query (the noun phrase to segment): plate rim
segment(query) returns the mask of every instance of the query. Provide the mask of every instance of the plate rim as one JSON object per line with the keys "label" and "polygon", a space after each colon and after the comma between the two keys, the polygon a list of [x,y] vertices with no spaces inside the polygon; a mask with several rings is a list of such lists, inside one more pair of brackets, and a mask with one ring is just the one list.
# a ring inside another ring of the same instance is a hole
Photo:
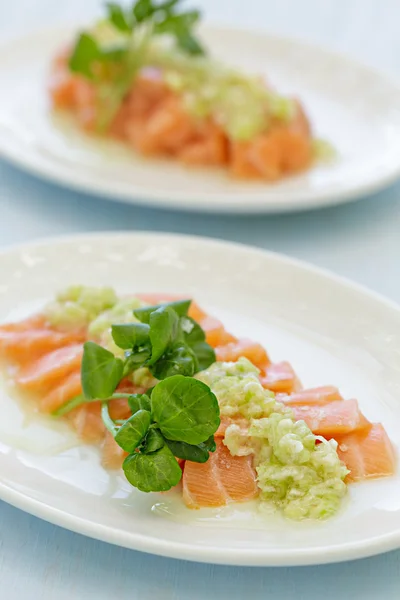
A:
{"label": "plate rim", "polygon": [[[16,147],[7,142],[7,133],[1,135],[1,121],[0,123],[0,158],[38,180],[91,196],[129,205],[178,211],[189,213],[222,214],[276,214],[297,213],[340,205],[365,198],[387,188],[400,178],[400,159],[372,181],[345,188],[330,187],[316,192],[304,191],[297,191],[295,196],[290,199],[291,191],[284,193],[285,201],[277,194],[274,199],[273,184],[266,184],[265,193],[269,196],[267,204],[259,202],[264,192],[260,190],[252,194],[251,186],[237,196],[238,202],[229,204],[228,199],[233,195],[228,192],[217,192],[212,198],[214,202],[204,203],[204,193],[193,191],[189,193],[185,192],[162,190],[155,191],[148,188],[124,189],[114,190],[112,183],[97,183],[95,178],[85,171],[74,177],[70,176],[66,162],[61,160],[57,169],[53,160],[41,157],[35,159],[35,153],[26,152],[28,145],[17,141]],[[204,30],[226,32],[233,34],[252,34],[272,40],[301,46],[316,53],[321,53],[347,63],[351,67],[368,73],[400,93],[400,81],[396,77],[365,62],[319,43],[314,43],[296,36],[279,35],[257,27],[237,27],[216,22],[205,21],[200,28]],[[22,44],[39,38],[43,35],[72,32],[82,27],[82,23],[70,21],[66,23],[40,28],[15,36],[11,36],[0,44],[0,48],[4,51],[10,46]],[[184,201],[190,195],[190,201]]]}
{"label": "plate rim", "polygon": [[[302,566],[335,563],[377,555],[400,547],[400,530],[374,537],[367,544],[363,541],[348,543],[344,546],[335,545],[328,549],[324,546],[318,547],[287,550],[259,549],[246,550],[222,548],[218,549],[208,545],[196,546],[185,543],[163,540],[132,532],[128,535],[116,531],[111,527],[85,520],[28,496],[0,481],[0,499],[26,512],[51,523],[82,535],[119,546],[156,555],[178,559],[215,564],[243,566]],[[98,231],[40,238],[21,244],[12,244],[0,250],[0,263],[5,258],[18,252],[34,251],[41,247],[48,247],[58,243],[83,243],[99,239],[103,241],[135,237],[160,240],[165,243],[172,239],[184,242],[195,242],[201,244],[213,244],[221,248],[232,249],[257,255],[321,277],[327,278],[340,286],[359,293],[395,312],[400,320],[400,305],[394,301],[367,287],[305,261],[255,246],[203,236],[152,231],[133,232],[128,230],[117,230],[105,232]]]}

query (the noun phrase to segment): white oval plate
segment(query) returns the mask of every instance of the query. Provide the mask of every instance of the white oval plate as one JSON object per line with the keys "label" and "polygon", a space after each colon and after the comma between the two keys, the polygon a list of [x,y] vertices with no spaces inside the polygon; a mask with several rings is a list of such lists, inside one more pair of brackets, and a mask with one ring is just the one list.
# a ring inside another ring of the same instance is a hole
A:
{"label": "white oval plate", "polygon": [[[61,287],[81,281],[89,285],[112,285],[121,293],[144,291],[178,292],[195,298],[212,314],[221,318],[229,330],[240,336],[247,336],[264,343],[274,360],[288,359],[295,367],[305,386],[336,383],[346,397],[357,397],[368,419],[383,422],[396,447],[400,441],[400,308],[363,289],[314,268],[281,256],[242,246],[194,237],[152,234],[104,233],[60,239],[17,248],[0,255],[0,321],[18,318],[42,306]],[[126,547],[162,555],[191,560],[238,565],[298,565],[331,562],[372,555],[400,546],[400,476],[350,486],[348,499],[339,515],[325,522],[290,522],[277,515],[260,515],[255,504],[232,505],[221,509],[192,511],[184,507],[179,495],[143,494],[130,487],[120,473],[112,474],[102,469],[97,449],[79,444],[65,423],[55,423],[49,418],[28,417],[17,402],[4,389],[0,394],[0,498],[44,519],[83,534]]]}
{"label": "white oval plate", "polygon": [[48,67],[51,59],[65,42],[73,37],[75,29],[53,30],[34,34],[3,46],[0,58],[0,155],[32,173],[69,187],[136,204],[143,204],[185,210],[251,213],[285,212],[342,203],[381,188],[395,179],[400,172],[400,88],[381,75],[348,59],[298,41],[287,40],[251,31],[203,27],[203,37],[215,55],[228,62],[251,72],[263,74],[281,91],[296,95],[303,100],[317,135],[330,140],[337,149],[338,157],[334,164],[317,166],[308,173],[273,184],[234,181],[223,171],[211,169],[187,169],[172,161],[143,158],[116,142],[96,140],[84,135],[68,119],[52,117],[47,96]]}

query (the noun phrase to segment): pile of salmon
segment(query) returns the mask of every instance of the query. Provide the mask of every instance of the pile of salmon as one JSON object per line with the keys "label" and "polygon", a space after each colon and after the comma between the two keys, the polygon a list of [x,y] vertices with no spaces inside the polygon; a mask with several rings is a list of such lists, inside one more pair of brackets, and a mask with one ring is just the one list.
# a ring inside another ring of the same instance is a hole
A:
{"label": "pile of salmon", "polygon": [[[167,86],[161,75],[153,70],[144,71],[136,78],[105,134],[119,139],[143,155],[170,157],[186,165],[217,166],[227,169],[233,177],[274,181],[287,175],[302,171],[310,167],[313,160],[313,142],[309,122],[299,102],[295,102],[295,114],[288,124],[276,118],[269,123],[268,130],[257,135],[249,141],[232,140],[214,118],[198,118],[187,111],[183,98]],[[95,88],[90,81],[70,71],[68,67],[68,53],[64,52],[54,63],[50,84],[50,93],[53,107],[72,113],[81,127],[88,132],[95,132],[98,113]]]}
{"label": "pile of salmon", "polygon": [[[368,422],[354,399],[344,399],[333,385],[304,390],[290,363],[272,363],[264,348],[258,343],[245,339],[238,339],[226,331],[220,321],[208,315],[193,301],[188,315],[199,323],[206,333],[207,342],[214,347],[218,361],[235,361],[244,356],[260,369],[260,381],[265,388],[274,392],[278,400],[292,408],[297,419],[303,419],[314,434],[338,441],[338,454],[350,472],[346,482],[352,482],[392,475],[395,470],[395,457],[392,445],[382,425]],[[66,402],[81,393],[80,370],[84,343],[87,339],[87,331],[62,332],[52,328],[41,314],[19,322],[0,326],[0,358],[8,368],[16,388],[30,399],[42,413],[52,414]],[[216,434],[217,449],[204,464],[180,461],[183,470],[182,487],[183,499],[188,507],[219,506],[232,502],[251,500],[259,493],[251,456],[231,456],[223,441],[226,428],[236,421],[224,417]],[[120,468],[125,454],[105,428],[100,413],[100,402],[92,402],[75,408],[65,416],[83,441],[101,446],[103,465],[108,468]],[[126,399],[114,399],[109,402],[110,413],[113,419],[127,419],[131,414]],[[123,380],[119,387],[120,391],[131,393],[143,393],[144,389],[136,387],[128,380]],[[143,301],[153,304],[160,302],[160,295],[140,295]]]}

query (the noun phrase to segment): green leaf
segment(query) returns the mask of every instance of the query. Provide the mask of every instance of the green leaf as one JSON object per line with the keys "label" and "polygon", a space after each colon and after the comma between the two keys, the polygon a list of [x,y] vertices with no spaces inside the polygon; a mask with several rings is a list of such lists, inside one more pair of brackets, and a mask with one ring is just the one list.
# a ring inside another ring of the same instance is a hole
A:
{"label": "green leaf", "polygon": [[151,350],[150,346],[148,347],[144,347],[139,350],[134,351],[125,353],[126,359],[124,369],[124,376],[126,376],[132,372],[145,364],[149,359],[151,355]]}
{"label": "green leaf", "polygon": [[181,330],[182,329],[185,341],[190,345],[191,345],[197,342],[203,342],[206,338],[204,330],[201,327],[195,320],[187,316],[185,316],[180,319]]}
{"label": "green leaf", "polygon": [[199,324],[193,319],[189,317],[182,317],[180,323],[181,323],[181,327],[185,341],[188,344],[195,355],[198,363],[197,370],[203,370],[207,368],[216,361],[216,357],[214,349],[205,341],[206,338],[205,333]]}
{"label": "green leaf", "polygon": [[159,23],[155,24],[155,29],[156,33],[169,33],[182,34],[187,32],[195,23],[199,21],[200,17],[200,13],[198,10],[194,10],[179,14],[171,14],[165,17],[165,19]]}
{"label": "green leaf", "polygon": [[117,346],[122,349],[129,349],[138,348],[149,344],[150,340],[149,335],[150,329],[149,325],[141,323],[132,323],[128,324],[122,324],[112,325],[112,337]]}
{"label": "green leaf", "polygon": [[86,399],[107,399],[113,394],[122,377],[123,373],[124,365],[123,361],[115,357],[112,353],[92,341],[84,343],[84,350],[81,368],[81,377],[83,392]]}
{"label": "green leaf", "polygon": [[160,430],[151,428],[148,432],[141,448],[141,453],[148,454],[154,452],[158,450],[164,446],[165,442],[164,438],[161,433]]}
{"label": "green leaf", "polygon": [[168,12],[170,12],[171,8],[172,8],[180,2],[182,0],[168,0],[165,2],[163,2],[157,6],[158,10],[162,10]]}
{"label": "green leaf", "polygon": [[206,441],[199,445],[206,447],[209,452],[215,452],[216,448],[216,444],[215,442],[214,435],[211,435]]}
{"label": "green leaf", "polygon": [[192,444],[198,444],[206,440],[215,433],[220,423],[218,400],[208,386],[198,380],[180,375],[168,378],[158,383],[153,390],[151,400],[153,418],[166,438],[175,441],[182,441]]}
{"label": "green leaf", "polygon": [[167,306],[168,307],[161,307],[150,314],[150,340],[152,347],[152,351],[151,358],[148,362],[149,365],[153,364],[164,354],[168,347],[170,345],[177,339],[179,332],[179,318],[176,312],[172,308]]}
{"label": "green leaf", "polygon": [[177,374],[189,376],[193,376],[198,370],[198,362],[195,355],[191,349],[184,344],[178,342],[171,347],[150,369],[153,376],[157,379],[162,380]]}
{"label": "green leaf", "polygon": [[151,306],[140,308],[133,311],[136,318],[143,323],[150,323],[150,317],[152,313],[162,308],[170,307],[176,312],[178,316],[182,317],[186,315],[188,311],[191,304],[192,300],[180,300],[167,303]]}
{"label": "green leaf", "polygon": [[123,470],[128,481],[135,487],[144,492],[157,492],[166,491],[178,484],[182,476],[182,472],[175,458],[167,446],[165,446],[150,454],[135,453],[128,456],[123,463]]}
{"label": "green leaf", "polygon": [[175,457],[179,458],[193,462],[203,463],[207,462],[209,456],[209,452],[207,448],[202,444],[194,445],[183,442],[173,441],[166,439],[165,438],[165,442]]}
{"label": "green leaf", "polygon": [[95,39],[87,33],[81,33],[76,43],[69,60],[69,67],[71,71],[81,74],[90,79],[94,76],[92,70],[93,64],[101,55],[101,51]]}
{"label": "green leaf", "polygon": [[133,7],[133,13],[137,22],[142,22],[146,20],[154,14],[155,8],[153,7],[152,0],[138,0]]}
{"label": "green leaf", "polygon": [[191,347],[192,350],[196,357],[198,364],[198,370],[201,371],[207,368],[216,361],[216,357],[214,349],[206,342],[195,342]]}
{"label": "green leaf", "polygon": [[115,440],[120,447],[127,452],[131,453],[135,451],[142,441],[146,434],[150,426],[151,420],[151,416],[149,412],[145,410],[139,410],[122,425],[115,436]]}
{"label": "green leaf", "polygon": [[132,394],[128,399],[128,403],[133,415],[140,410],[145,410],[151,412],[151,404],[150,399],[147,394]]}
{"label": "green leaf", "polygon": [[180,48],[186,52],[191,55],[201,55],[205,54],[204,48],[199,42],[191,33],[187,32],[182,32],[177,35],[177,41]]}
{"label": "green leaf", "polygon": [[128,20],[128,16],[120,5],[112,2],[106,4],[107,14],[108,12],[108,18],[115,27],[119,30],[125,32],[131,32],[133,24]]}

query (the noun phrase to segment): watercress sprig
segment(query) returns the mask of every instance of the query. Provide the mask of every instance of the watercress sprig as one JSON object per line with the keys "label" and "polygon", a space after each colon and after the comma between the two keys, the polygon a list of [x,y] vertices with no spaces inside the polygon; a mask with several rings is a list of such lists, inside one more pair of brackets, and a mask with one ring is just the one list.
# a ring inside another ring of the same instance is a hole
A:
{"label": "watercress sprig", "polygon": [[133,395],[129,401],[130,408],[136,411],[119,426],[111,418],[108,411],[108,404],[104,402],[102,408],[103,421],[119,446],[128,453],[123,465],[125,476],[132,485],[145,492],[156,491],[166,491],[178,483],[182,475],[176,457],[202,463],[208,460],[210,452],[215,450],[214,434],[220,423],[218,400],[208,386],[193,378],[175,374],[154,386],[150,399],[147,395]]}
{"label": "watercress sprig", "polygon": [[[56,415],[62,415],[83,403],[102,400],[101,414],[104,424],[117,443],[128,455],[123,464],[126,478],[132,485],[143,491],[166,491],[178,483],[182,474],[176,459],[180,458],[196,462],[206,462],[216,446],[213,435],[220,424],[218,400],[208,386],[192,376],[215,361],[215,351],[207,344],[204,331],[188,314],[191,300],[184,300],[134,310],[138,322],[112,326],[112,336],[115,344],[125,352],[123,360],[104,348],[91,341],[85,343],[81,371],[83,394],[74,398],[58,409]],[[136,369],[144,366],[148,367],[154,376],[161,381],[145,394],[127,394],[116,391],[121,379]],[[108,408],[108,401],[120,397],[127,398],[132,415],[127,420],[112,420]]]}
{"label": "watercress sprig", "polygon": [[[203,49],[193,32],[193,28],[200,19],[199,11],[180,11],[181,0],[169,0],[159,3],[148,0],[137,0],[129,9],[111,1],[106,6],[106,18],[97,29],[82,32],[78,37],[72,50],[69,61],[70,70],[91,81],[96,92],[97,116],[97,126],[99,130],[105,130],[112,120],[141,68],[147,64],[150,44],[153,37],[162,34],[169,34],[174,40],[179,49],[187,54],[204,54]],[[115,34],[110,36],[110,28]]]}

